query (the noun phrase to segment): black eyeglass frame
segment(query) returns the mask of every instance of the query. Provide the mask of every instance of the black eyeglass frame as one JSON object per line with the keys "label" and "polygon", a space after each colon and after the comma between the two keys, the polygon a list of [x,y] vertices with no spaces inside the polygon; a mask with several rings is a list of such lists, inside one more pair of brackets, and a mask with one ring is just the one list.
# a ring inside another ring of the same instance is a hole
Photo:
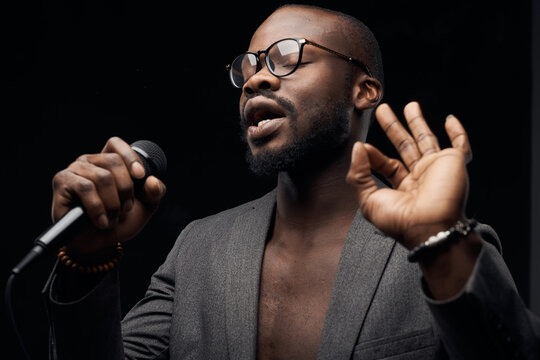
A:
{"label": "black eyeglass frame", "polygon": [[[239,58],[250,54],[254,55],[257,60],[256,71],[255,73],[261,70],[262,68],[260,60],[260,55],[265,53],[265,63],[269,71],[275,76],[281,78],[289,75],[296,71],[299,66],[300,66],[304,47],[306,45],[312,45],[344,59],[362,68],[362,69],[368,76],[373,77],[372,73],[367,66],[363,62],[359,60],[341,53],[319,44],[304,38],[291,37],[278,40],[273,43],[265,50],[261,50],[254,52],[247,51],[236,57],[231,64],[227,65],[226,68],[228,70],[231,83],[238,88],[242,88],[249,78],[245,80],[241,86],[238,86],[233,79],[232,66]],[[269,63],[270,60],[268,56],[269,51],[275,44],[287,40],[295,40],[299,46],[298,60],[296,64],[288,73],[280,75],[275,73]]]}

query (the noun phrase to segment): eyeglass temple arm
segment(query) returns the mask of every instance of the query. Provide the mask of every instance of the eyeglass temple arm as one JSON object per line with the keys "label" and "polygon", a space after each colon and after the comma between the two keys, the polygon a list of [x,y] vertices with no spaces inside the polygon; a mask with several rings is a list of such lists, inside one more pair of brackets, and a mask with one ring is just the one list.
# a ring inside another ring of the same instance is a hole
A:
{"label": "eyeglass temple arm", "polygon": [[370,77],[374,77],[368,67],[361,61],[333,50],[326,47],[322,45],[306,40],[306,43],[312,45],[329,52],[340,57],[357,65],[361,67]]}

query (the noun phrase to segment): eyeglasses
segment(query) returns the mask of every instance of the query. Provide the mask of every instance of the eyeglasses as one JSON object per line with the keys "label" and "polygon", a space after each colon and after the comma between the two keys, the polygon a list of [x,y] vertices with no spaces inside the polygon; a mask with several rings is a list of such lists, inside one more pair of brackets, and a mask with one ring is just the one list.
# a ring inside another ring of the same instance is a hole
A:
{"label": "eyeglasses", "polygon": [[236,88],[242,88],[246,81],[263,67],[260,62],[260,55],[265,53],[265,63],[269,71],[277,77],[282,77],[290,75],[298,68],[301,62],[304,45],[312,45],[338,56],[352,63],[361,67],[363,71],[371,77],[373,77],[367,66],[363,62],[303,38],[286,38],[277,41],[272,44],[265,50],[260,50],[256,52],[246,52],[235,58],[231,64],[226,66],[232,83]]}

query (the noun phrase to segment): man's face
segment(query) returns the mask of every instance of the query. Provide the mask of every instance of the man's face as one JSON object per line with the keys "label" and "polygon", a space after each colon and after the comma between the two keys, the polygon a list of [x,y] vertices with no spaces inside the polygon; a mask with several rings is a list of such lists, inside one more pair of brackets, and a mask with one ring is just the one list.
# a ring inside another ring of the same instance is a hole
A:
{"label": "man's face", "polygon": [[[248,159],[253,172],[270,174],[280,171],[289,171],[319,165],[323,158],[328,158],[341,151],[347,141],[350,118],[353,110],[350,92],[350,69],[345,61],[334,55],[310,45],[306,45],[303,50],[302,63],[294,73],[285,77],[279,78],[270,73],[264,64],[264,54],[261,59],[263,67],[245,83],[240,100],[240,115],[243,134],[249,146]],[[336,17],[319,11],[295,8],[284,8],[273,14],[261,25],[252,38],[249,50],[255,52],[266,48],[277,40],[289,37],[301,37],[347,53],[343,43],[343,38],[336,29]]]}

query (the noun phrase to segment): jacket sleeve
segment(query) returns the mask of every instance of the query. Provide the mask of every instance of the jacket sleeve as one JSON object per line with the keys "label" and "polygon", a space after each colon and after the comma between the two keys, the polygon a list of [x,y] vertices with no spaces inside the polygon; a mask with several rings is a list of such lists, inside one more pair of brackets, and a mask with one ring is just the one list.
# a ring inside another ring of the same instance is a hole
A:
{"label": "jacket sleeve", "polygon": [[444,345],[451,359],[540,359],[540,320],[528,310],[519,295],[510,273],[505,264],[500,251],[500,242],[495,232],[489,226],[483,225],[478,229],[485,241],[472,274],[463,290],[453,298],[445,301],[437,301],[431,298],[425,281],[423,281],[423,287],[427,302],[437,324]]}
{"label": "jacket sleeve", "polygon": [[46,296],[48,313],[51,326],[51,337],[50,352],[53,359],[168,359],[169,335],[175,284],[175,267],[177,255],[183,239],[187,236],[192,226],[191,223],[180,235],[166,260],[152,276],[150,284],[143,299],[139,301],[123,320],[121,319],[119,274],[116,269],[107,274],[91,291],[75,301],[66,302],[61,299],[62,272],[55,268],[44,290]]}

